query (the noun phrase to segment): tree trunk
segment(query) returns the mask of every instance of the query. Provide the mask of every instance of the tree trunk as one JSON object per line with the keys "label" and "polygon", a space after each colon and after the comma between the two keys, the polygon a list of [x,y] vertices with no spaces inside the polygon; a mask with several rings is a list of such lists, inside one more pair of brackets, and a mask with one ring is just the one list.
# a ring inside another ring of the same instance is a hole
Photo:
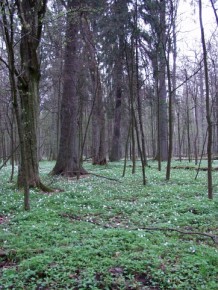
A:
{"label": "tree trunk", "polygon": [[86,172],[81,166],[80,162],[79,145],[79,128],[77,119],[78,109],[78,97],[76,88],[77,76],[76,70],[77,68],[77,41],[79,26],[77,17],[71,12],[78,6],[80,1],[76,1],[73,4],[72,1],[68,1],[67,6],[68,11],[67,15],[66,36],[65,34],[66,41],[65,52],[64,56],[63,81],[63,92],[61,104],[61,126],[59,149],[57,161],[51,173],[51,174],[56,175],[61,175],[73,177],[74,176],[78,176],[81,174],[85,174]]}
{"label": "tree trunk", "polygon": [[90,28],[90,24],[87,19],[84,19],[83,24],[84,38],[87,50],[88,62],[90,74],[92,85],[93,105],[92,110],[92,165],[106,165],[106,154],[105,125],[105,110],[103,100],[103,93],[101,81],[100,72],[95,49],[95,45],[93,37],[93,33]]}
{"label": "tree trunk", "polygon": [[[30,208],[29,203],[29,187],[39,187],[44,190],[47,189],[41,182],[39,177],[37,151],[37,123],[38,117],[39,95],[40,66],[39,66],[37,50],[40,42],[42,27],[42,22],[46,8],[46,0],[42,1],[38,1],[30,2],[25,0],[16,2],[18,14],[20,21],[21,32],[20,45],[20,72],[17,71],[15,67],[14,44],[14,21],[15,6],[11,6],[9,3],[1,3],[2,12],[3,12],[4,31],[8,57],[8,65],[11,88],[14,108],[16,116],[19,136],[21,157],[18,175],[18,186],[23,187],[25,192],[24,197],[24,206],[27,211]],[[6,9],[8,9],[6,14]]]}
{"label": "tree trunk", "polygon": [[181,150],[182,152],[181,148],[182,150],[181,146],[182,147],[181,137],[181,133],[180,118],[180,111],[179,113],[180,108],[178,106],[177,119],[177,123],[178,139],[178,148],[179,160],[181,163],[182,159],[182,154]]}
{"label": "tree trunk", "polygon": [[46,0],[42,1],[38,1],[30,2],[26,0],[22,1],[18,1],[18,15],[21,21],[21,35],[20,46],[21,68],[21,73],[18,79],[18,87],[20,99],[21,115],[21,120],[23,128],[23,145],[25,149],[26,169],[25,166],[25,162],[22,157],[18,175],[18,186],[23,187],[25,183],[25,175],[26,175],[28,186],[33,187],[39,187],[43,189],[39,176],[37,149],[37,125],[38,119],[39,97],[40,66],[38,58],[38,54],[37,50],[39,45],[42,28],[42,20],[44,16],[46,8]]}
{"label": "tree trunk", "polygon": [[216,109],[215,107],[216,115],[216,151],[215,151],[217,155],[218,153],[218,87],[216,87],[215,100],[215,105]]}
{"label": "tree trunk", "polygon": [[206,97],[206,116],[208,128],[207,152],[208,164],[208,174],[207,178],[208,184],[208,197],[209,199],[213,199],[213,195],[212,174],[212,128],[211,113],[210,106],[209,85],[209,76],[208,71],[207,54],[207,50],[205,41],[204,30],[203,22],[202,17],[202,2],[203,1],[199,0],[199,17],[201,33],[201,38],[203,54],[204,66],[205,81]]}
{"label": "tree trunk", "polygon": [[[165,74],[165,73],[166,72],[162,71],[160,77],[160,82],[159,101],[159,127],[160,133],[159,131],[160,137],[160,141],[159,139],[160,145],[159,157],[161,161],[166,161],[168,157],[168,139],[167,120],[167,112],[166,93]],[[165,70],[165,68],[163,68],[161,69]]]}
{"label": "tree trunk", "polygon": [[199,126],[198,122],[199,122],[198,110],[197,106],[198,108],[198,101],[197,94],[198,92],[197,91],[195,92],[194,101],[195,118],[195,120],[196,132],[194,138],[194,146],[195,162],[196,166],[198,162],[199,146],[199,137],[198,139],[199,135]]}
{"label": "tree trunk", "polygon": [[160,19],[161,31],[159,37],[160,37],[159,52],[158,50],[159,60],[159,70],[160,70],[158,75],[159,79],[159,120],[160,148],[159,156],[160,160],[165,161],[168,159],[168,128],[167,130],[168,124],[167,112],[166,91],[166,61],[165,57],[166,43],[166,10],[166,2],[167,1],[163,0],[161,1],[160,12]]}
{"label": "tree trunk", "polygon": [[119,161],[121,157],[121,146],[120,142],[121,130],[121,114],[122,94],[122,69],[123,71],[122,64],[122,56],[120,56],[120,59],[118,59],[115,65],[116,66],[115,71],[115,77],[114,75],[116,85],[115,92],[115,109],[114,124],[112,142],[111,153],[110,151],[109,159],[111,162],[115,161]]}
{"label": "tree trunk", "polygon": [[97,76],[97,80],[93,81],[93,85],[97,86],[94,98],[96,98],[93,111],[92,122],[92,164],[95,165],[105,165],[106,163],[106,151],[105,147],[106,143],[105,138],[105,116],[104,107],[102,99],[102,91],[99,73],[98,71],[96,78]]}
{"label": "tree trunk", "polygon": [[[18,16],[21,22],[20,54],[21,66],[20,74],[18,73],[15,67],[14,42],[14,6],[9,7],[9,2],[6,6],[1,2],[1,7],[3,14],[4,32],[8,57],[8,63],[9,75],[11,87],[13,104],[16,117],[20,144],[20,153],[21,158],[18,175],[18,186],[24,188],[24,206],[25,210],[30,210],[29,197],[29,186],[37,186],[44,190],[47,189],[40,181],[38,169],[37,146],[37,123],[39,99],[39,91],[38,91],[40,75],[40,69],[38,61],[37,49],[40,41],[42,26],[42,22],[46,7],[46,1],[36,1],[33,3],[29,3],[29,1],[23,1],[21,2],[17,2]],[[16,83],[15,75],[18,78]]]}
{"label": "tree trunk", "polygon": [[[30,187],[36,187],[40,185],[39,172],[38,167],[37,144],[37,125],[38,111],[37,113],[38,99],[36,102],[36,97],[38,98],[37,94],[38,88],[38,81],[33,74],[33,80],[31,75],[29,77],[31,80],[25,85],[19,83],[19,90],[21,102],[21,106],[22,110],[21,119],[23,126],[24,132],[24,136],[23,140],[25,148],[25,152],[27,163],[27,175],[28,183]],[[25,170],[24,161],[22,160],[19,168],[18,177],[18,186],[23,188],[25,175]]]}
{"label": "tree trunk", "polygon": [[168,180],[170,179],[171,167],[171,163],[173,148],[173,95],[171,87],[171,76],[169,60],[169,53],[166,60],[167,66],[167,73],[168,85],[169,103],[169,137],[168,156],[167,165],[166,176],[166,180]]}
{"label": "tree trunk", "polygon": [[[140,92],[139,73],[139,53],[138,49],[139,45],[138,24],[138,3],[136,0],[135,7],[135,22],[134,20],[135,30],[134,32],[135,36],[135,69],[136,89],[137,100],[138,110],[138,116],[140,129],[141,137],[141,158],[143,166],[147,165],[147,159],[145,141],[145,137],[143,125],[142,109],[142,105]],[[144,172],[143,175],[144,177]]]}
{"label": "tree trunk", "polygon": [[176,60],[177,56],[176,35],[176,22],[175,24],[176,19],[177,9],[176,5],[173,5],[173,2],[170,2],[171,9],[170,17],[171,23],[173,27],[173,34],[172,38],[173,42],[173,66],[172,75],[171,77],[170,64],[170,43],[170,39],[168,39],[168,44],[167,49],[165,49],[166,66],[167,72],[168,89],[169,103],[168,108],[169,114],[168,112],[169,118],[169,137],[168,154],[167,167],[166,176],[166,180],[170,180],[171,168],[171,163],[173,152],[173,140],[174,118],[174,109],[176,90]]}

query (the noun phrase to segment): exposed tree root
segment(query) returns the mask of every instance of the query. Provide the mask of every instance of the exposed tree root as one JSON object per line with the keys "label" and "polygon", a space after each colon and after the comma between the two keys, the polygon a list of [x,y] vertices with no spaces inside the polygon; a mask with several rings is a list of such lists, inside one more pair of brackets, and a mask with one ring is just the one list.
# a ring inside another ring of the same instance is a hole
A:
{"label": "exposed tree root", "polygon": [[55,189],[50,188],[50,187],[45,185],[40,181],[37,187],[38,188],[42,191],[45,192],[55,192]]}
{"label": "exposed tree root", "polygon": [[[51,188],[48,186],[44,184],[39,180],[33,183],[29,184],[29,188],[34,188],[38,189],[43,192],[55,192],[56,190]],[[17,185],[18,189],[22,190],[24,187],[24,185],[19,182],[18,184],[17,182]]]}
{"label": "exposed tree root", "polygon": [[85,175],[89,174],[85,169],[81,168],[80,170],[66,170],[62,169],[58,170],[54,169],[51,171],[49,175],[55,176],[72,177],[79,177],[81,175]]}
{"label": "exposed tree root", "polygon": [[97,160],[92,161],[92,165],[99,165],[104,166],[102,165],[107,165],[107,161],[105,157],[104,159],[103,159],[96,161]]}
{"label": "exposed tree root", "polygon": [[62,176],[68,178],[70,178],[77,177],[79,180],[80,176],[88,175],[92,175],[100,178],[104,178],[108,180],[119,182],[121,183],[121,181],[117,179],[108,177],[101,175],[86,171],[85,169],[81,169],[80,171],[58,171],[60,172],[52,171],[51,170],[50,175],[55,176]]}

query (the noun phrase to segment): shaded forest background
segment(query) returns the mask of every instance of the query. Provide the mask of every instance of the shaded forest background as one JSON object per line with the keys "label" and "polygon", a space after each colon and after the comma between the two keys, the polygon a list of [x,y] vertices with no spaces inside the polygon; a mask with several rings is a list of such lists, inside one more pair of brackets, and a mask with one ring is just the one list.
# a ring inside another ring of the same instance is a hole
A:
{"label": "shaded forest background", "polygon": [[[37,186],[46,191],[47,187],[41,183],[38,170],[38,161],[43,160],[57,160],[51,175],[77,176],[87,173],[83,165],[84,160],[91,159],[93,164],[105,165],[109,161],[118,161],[122,159],[131,159],[133,163],[132,169],[134,174],[136,160],[140,158],[142,164],[143,182],[146,183],[145,165],[150,158],[158,161],[158,167],[161,171],[161,161],[167,161],[166,179],[170,178],[171,158],[194,160],[197,165],[202,156],[208,158],[208,171],[210,171],[212,159],[218,157],[218,80],[217,27],[216,2],[211,0],[211,17],[214,17],[214,32],[205,38],[201,1],[193,4],[194,16],[199,23],[201,34],[199,43],[193,48],[194,56],[181,55],[179,48],[179,24],[178,5],[183,5],[176,0],[158,0],[142,1],[138,0],[62,1],[5,1],[0,1],[1,12],[0,29],[0,160],[3,165],[10,161],[13,167],[19,163],[18,185],[26,187],[26,194],[30,186]],[[208,180],[209,190],[212,180]]]}

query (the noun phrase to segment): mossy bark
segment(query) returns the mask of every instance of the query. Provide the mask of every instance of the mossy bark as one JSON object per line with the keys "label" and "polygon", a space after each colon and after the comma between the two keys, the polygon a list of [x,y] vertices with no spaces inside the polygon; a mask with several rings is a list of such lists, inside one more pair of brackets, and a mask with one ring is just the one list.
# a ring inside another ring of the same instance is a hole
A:
{"label": "mossy bark", "polygon": [[45,190],[45,186],[41,182],[39,176],[37,149],[37,129],[39,109],[39,92],[40,70],[40,66],[38,58],[38,47],[40,42],[42,27],[42,22],[46,8],[46,0],[40,1],[30,1],[25,0],[17,2],[18,14],[21,24],[20,53],[20,73],[18,79],[18,85],[19,101],[17,105],[20,112],[18,126],[22,126],[22,136],[20,136],[20,144],[24,153],[25,154],[21,154],[21,158],[18,175],[18,187],[38,187],[43,190]]}

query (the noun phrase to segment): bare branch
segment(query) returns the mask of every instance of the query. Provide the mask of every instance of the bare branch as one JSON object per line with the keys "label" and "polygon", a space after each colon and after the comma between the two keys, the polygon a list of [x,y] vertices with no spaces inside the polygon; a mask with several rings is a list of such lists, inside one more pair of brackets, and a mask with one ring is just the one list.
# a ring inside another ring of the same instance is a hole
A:
{"label": "bare branch", "polygon": [[217,9],[215,8],[214,1],[212,0],[210,0],[214,13],[216,20],[218,26],[218,20]]}

